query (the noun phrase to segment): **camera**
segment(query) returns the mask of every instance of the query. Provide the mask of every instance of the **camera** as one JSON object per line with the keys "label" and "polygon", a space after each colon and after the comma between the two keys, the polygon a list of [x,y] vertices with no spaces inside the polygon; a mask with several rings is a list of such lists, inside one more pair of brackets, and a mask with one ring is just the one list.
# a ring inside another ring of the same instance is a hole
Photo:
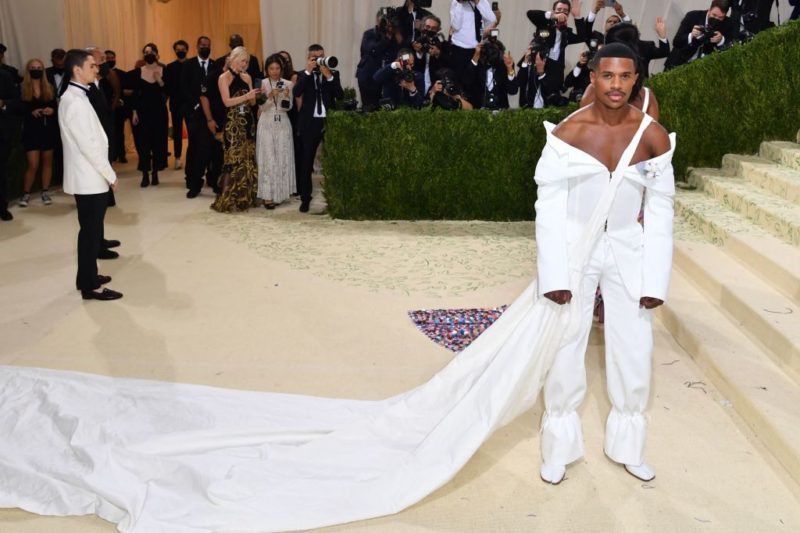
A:
{"label": "camera", "polygon": [[431,48],[436,47],[441,49],[442,46],[446,41],[443,34],[430,31],[423,31],[419,36],[417,40],[421,45],[424,53],[429,53]]}
{"label": "camera", "polygon": [[391,98],[383,98],[379,100],[377,109],[387,111],[394,111],[397,106]]}
{"label": "camera", "polygon": [[481,43],[482,47],[479,63],[482,66],[495,66],[502,62],[502,58],[504,51],[504,46],[498,41],[499,31],[500,30],[494,29],[490,31],[489,36]]}
{"label": "camera", "polygon": [[400,9],[393,7],[381,7],[379,10],[379,16],[380,18],[378,26],[380,34],[386,35],[394,31],[400,24]]}
{"label": "camera", "polygon": [[533,54],[538,54],[545,59],[550,53],[555,44],[555,29],[551,27],[546,28],[537,29],[530,44]]}
{"label": "camera", "polygon": [[413,69],[411,65],[411,54],[402,54],[398,60],[391,65],[396,70],[395,77],[397,83],[403,81],[412,83],[415,81],[415,77]]}
{"label": "camera", "polygon": [[323,66],[330,69],[333,69],[337,67],[339,63],[338,58],[334,56],[330,56],[326,57],[317,58],[316,63],[318,67]]}
{"label": "camera", "polygon": [[599,50],[600,44],[599,40],[592,38],[587,43],[588,50],[586,53],[587,61],[591,62],[594,58]]}
{"label": "camera", "polygon": [[707,40],[713,37],[716,32],[720,31],[721,24],[719,20],[709,17],[708,22],[705,26],[702,26],[700,30],[702,34],[699,39],[703,39]]}
{"label": "camera", "polygon": [[451,78],[446,76],[441,81],[444,93],[449,96],[453,97],[462,94],[455,80]]}

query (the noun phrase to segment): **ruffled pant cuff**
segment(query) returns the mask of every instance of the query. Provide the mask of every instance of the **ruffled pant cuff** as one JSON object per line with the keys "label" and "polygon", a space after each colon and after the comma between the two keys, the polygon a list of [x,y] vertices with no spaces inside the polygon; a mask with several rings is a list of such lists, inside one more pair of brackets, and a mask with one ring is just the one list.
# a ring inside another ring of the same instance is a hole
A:
{"label": "ruffled pant cuff", "polygon": [[647,423],[645,417],[640,413],[625,413],[612,409],[607,419],[604,450],[607,456],[612,460],[618,463],[639,466],[644,460],[644,449]]}
{"label": "ruffled pant cuff", "polygon": [[549,464],[558,465],[566,465],[575,461],[584,455],[584,447],[581,423],[577,412],[573,411],[568,413],[558,414],[546,412],[542,420],[541,433],[541,445],[543,461]]}

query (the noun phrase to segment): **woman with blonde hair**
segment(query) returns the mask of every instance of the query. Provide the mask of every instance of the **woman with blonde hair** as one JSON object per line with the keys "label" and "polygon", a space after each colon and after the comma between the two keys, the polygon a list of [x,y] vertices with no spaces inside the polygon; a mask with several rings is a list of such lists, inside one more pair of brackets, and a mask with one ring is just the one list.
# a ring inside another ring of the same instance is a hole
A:
{"label": "woman with blonde hair", "polygon": [[23,182],[23,195],[19,203],[19,207],[28,207],[32,188],[40,163],[42,168],[42,183],[41,200],[46,205],[50,205],[52,201],[49,192],[52,176],[53,151],[58,142],[59,134],[58,120],[56,114],[57,107],[56,92],[46,77],[44,63],[39,59],[32,59],[26,64],[21,90],[22,109],[24,113],[22,135],[22,141],[27,157],[27,167]]}
{"label": "woman with blonde hair", "polygon": [[223,128],[224,158],[221,192],[210,208],[222,212],[244,211],[257,204],[257,171],[255,157],[255,121],[252,108],[256,102],[256,96],[260,91],[252,87],[252,79],[246,71],[249,63],[250,53],[241,45],[231,51],[224,72],[219,76],[218,87],[222,102],[226,108],[226,121]]}
{"label": "woman with blonde hair", "polygon": [[282,76],[284,64],[279,54],[273,54],[265,62],[266,79],[262,82],[262,91],[266,96],[266,101],[260,106],[259,113],[256,157],[258,165],[258,196],[263,202],[264,207],[269,210],[289,199],[296,181],[292,125],[288,113],[293,108],[292,82]]}

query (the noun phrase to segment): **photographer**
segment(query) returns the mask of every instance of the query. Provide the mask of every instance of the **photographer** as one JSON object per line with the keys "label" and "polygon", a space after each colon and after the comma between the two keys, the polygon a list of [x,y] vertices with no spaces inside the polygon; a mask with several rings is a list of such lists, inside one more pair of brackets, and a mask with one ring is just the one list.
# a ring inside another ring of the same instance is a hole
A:
{"label": "photographer", "polygon": [[563,72],[563,67],[548,57],[546,49],[540,48],[541,43],[534,40],[524,53],[517,77],[517,81],[520,88],[520,96],[519,103],[522,108],[540,108],[560,104],[560,92],[561,84],[559,72]]}
{"label": "photographer", "polygon": [[[550,33],[550,41],[547,55],[552,65],[548,65],[548,76],[557,76],[557,86],[560,88],[564,81],[565,59],[565,50],[568,45],[583,43],[586,39],[584,19],[581,18],[581,1],[558,0],[553,5],[552,11],[530,10],[526,13],[528,18],[536,27],[538,33],[544,30]],[[570,14],[574,17],[576,30],[567,26]]]}
{"label": "photographer", "polygon": [[673,47],[665,66],[665,70],[688,63],[716,51],[724,50],[735,40],[737,31],[735,23],[727,17],[730,5],[728,0],[712,0],[710,8],[706,11],[700,10],[688,12],[682,21],[673,41]]}
{"label": "photographer", "polygon": [[449,66],[449,44],[441,33],[441,20],[433,14],[424,19],[422,31],[418,35],[416,40],[411,45],[416,54],[414,67],[423,77],[424,92],[427,94],[433,82],[433,74],[440,69]]}
{"label": "photographer", "polygon": [[[671,49],[667,37],[665,20],[661,17],[656,17],[655,30],[659,38],[658,42],[637,40],[634,48],[641,59],[642,77],[646,78],[650,76],[649,67],[650,61],[668,57]],[[586,19],[584,33],[587,37],[587,43],[592,39],[596,39],[601,43],[605,42],[605,34],[592,30],[593,24],[599,11],[605,4],[604,0],[596,0],[594,7]],[[614,6],[615,13],[607,18],[604,29],[606,34],[613,28],[622,23],[632,24],[631,18],[625,14],[624,9],[621,3],[615,1]]]}
{"label": "photographer", "polygon": [[513,59],[506,49],[502,42],[498,40],[498,30],[494,29],[486,40],[477,46],[465,73],[464,82],[471,100],[477,108],[496,110],[509,108],[508,96],[517,94],[519,87]]}
{"label": "photographer", "polygon": [[433,14],[426,9],[431,7],[432,0],[405,0],[404,5],[397,8],[396,11],[403,35],[410,41],[416,40],[417,36],[423,25],[423,20]]}
{"label": "photographer", "polygon": [[731,3],[731,17],[738,26],[737,31],[737,37],[739,41],[745,42],[752,38],[755,34],[775,26],[770,20],[771,10],[775,2],[772,0],[733,0]]}
{"label": "photographer", "polygon": [[332,69],[335,58],[326,58],[324,48],[317,43],[308,47],[307,65],[304,71],[299,73],[293,92],[294,98],[302,98],[302,106],[299,111],[298,128],[301,141],[301,168],[297,175],[297,189],[301,199],[300,212],[308,213],[312,196],[312,174],[314,162],[319,145],[322,142],[328,110],[334,107],[336,99],[342,99],[344,94],[341,84],[339,72]]}
{"label": "photographer", "polygon": [[376,15],[376,23],[375,27],[365,32],[362,38],[360,50],[361,56],[356,71],[356,75],[363,108],[366,111],[374,110],[378,105],[381,93],[381,86],[372,80],[374,75],[396,57],[398,51],[401,47],[404,38],[396,12],[393,8],[381,8]]}
{"label": "photographer", "polygon": [[399,53],[395,61],[379,70],[372,79],[382,87],[383,102],[390,99],[392,107],[407,106],[418,108],[422,106],[423,98],[423,92],[422,87],[423,83],[422,74],[414,70],[414,53],[409,49],[403,49]]}
{"label": "photographer", "polygon": [[445,110],[472,110],[473,106],[471,102],[464,97],[462,88],[459,84],[454,70],[447,68],[443,68],[436,72],[435,76],[435,80],[430,90],[429,95],[433,109],[439,108]]}
{"label": "photographer", "polygon": [[583,95],[590,83],[590,69],[588,64],[597,52],[599,48],[595,40],[592,40],[588,50],[582,52],[575,67],[566,78],[561,92],[564,93],[570,89],[569,100],[571,102],[580,102]]}
{"label": "photographer", "polygon": [[499,12],[493,12],[491,6],[487,0],[452,0],[450,9],[451,45],[451,67],[459,79],[463,79],[466,70],[473,56],[475,49],[483,39],[484,29],[497,22]]}

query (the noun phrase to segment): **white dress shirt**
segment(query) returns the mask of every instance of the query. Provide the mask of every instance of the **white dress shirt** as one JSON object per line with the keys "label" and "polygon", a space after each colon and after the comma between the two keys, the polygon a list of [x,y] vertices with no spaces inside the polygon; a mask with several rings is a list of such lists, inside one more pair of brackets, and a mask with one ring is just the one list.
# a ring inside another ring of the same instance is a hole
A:
{"label": "white dress shirt", "polygon": [[[461,48],[468,49],[474,49],[479,43],[476,39],[475,18],[472,6],[476,5],[471,1],[459,2],[456,0],[452,0],[450,11],[452,35],[451,40],[452,44]],[[482,17],[484,26],[494,23],[497,19],[489,4],[488,0],[480,0],[476,6]]]}
{"label": "white dress shirt", "polygon": [[88,86],[77,86],[70,84],[60,100],[58,118],[63,147],[64,166],[63,175],[63,189],[65,193],[75,195],[88,195],[108,192],[110,185],[116,182],[116,175],[108,159],[108,140],[101,124],[88,98]]}

